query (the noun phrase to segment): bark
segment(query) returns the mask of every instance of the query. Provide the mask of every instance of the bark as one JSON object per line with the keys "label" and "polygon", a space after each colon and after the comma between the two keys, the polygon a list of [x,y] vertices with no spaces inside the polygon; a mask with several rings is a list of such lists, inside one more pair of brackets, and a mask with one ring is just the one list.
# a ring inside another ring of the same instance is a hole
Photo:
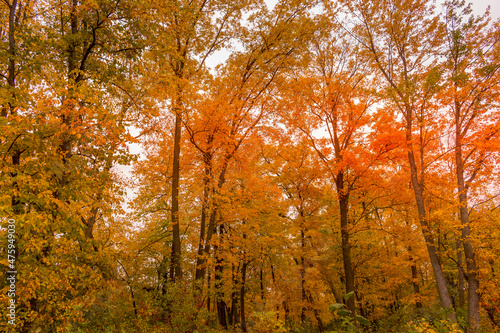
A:
{"label": "bark", "polygon": [[264,293],[263,276],[263,270],[264,269],[260,268],[259,276],[260,280],[259,282],[260,288],[261,300],[264,300]]}
{"label": "bark", "polygon": [[303,222],[304,220],[303,212],[302,209],[300,213],[301,221],[301,229],[300,233],[301,237],[301,254],[300,263],[301,285],[301,299],[302,303],[301,310],[301,323],[305,325],[305,306],[306,300],[305,277],[305,261],[304,257],[305,245],[305,238]]}
{"label": "bark", "polygon": [[[420,289],[418,281],[418,274],[416,265],[413,263],[412,262],[410,269],[411,267],[412,279],[412,283],[414,290],[415,294],[418,298],[418,300],[416,302],[416,308],[418,309],[422,308],[422,304],[420,300]],[[410,256],[410,260],[412,261],[413,260]]]}
{"label": "bark", "polygon": [[[223,277],[223,260],[220,256],[216,255],[215,276],[214,287],[215,285],[215,296],[216,300],[217,312],[219,324],[224,330],[227,329],[227,320],[226,311],[227,307],[224,299],[223,282],[222,275]],[[225,231],[223,224],[219,228],[219,232],[221,239]],[[214,252],[218,253],[218,246],[214,246]]]}
{"label": "bark", "polygon": [[213,235],[216,231],[216,219],[218,212],[217,207],[212,207],[210,214],[209,223],[207,228],[207,232],[203,247],[203,254],[197,258],[196,272],[195,276],[197,280],[199,285],[201,286],[206,275],[206,271],[207,269],[206,264],[208,256],[209,258],[211,246],[211,242]]}
{"label": "bark", "polygon": [[240,319],[241,329],[243,332],[247,332],[245,313],[245,291],[246,273],[247,265],[248,265],[245,261],[242,266],[241,277],[240,298]]}
{"label": "bark", "polygon": [[467,187],[464,178],[464,166],[462,154],[462,148],[461,135],[459,126],[459,108],[456,117],[456,140],[455,151],[456,167],[457,185],[459,201],[459,213],[462,230],[462,240],[467,271],[468,291],[468,312],[469,332],[474,333],[479,332],[480,328],[479,303],[479,281],[477,277],[477,265],[473,246],[470,239],[470,226],[468,206]]}
{"label": "bark", "polygon": [[[206,263],[207,259],[210,254],[211,242],[213,235],[216,231],[216,227],[217,217],[219,210],[217,205],[214,201],[212,208],[210,212],[210,217],[206,237],[203,243],[201,239],[200,240],[203,245],[203,256],[198,256],[196,266],[196,272],[195,276],[199,284],[204,280],[206,273]],[[214,194],[215,196],[225,183],[225,174],[229,165],[229,161],[234,154],[227,154],[223,162],[220,174],[218,180],[216,189],[212,191],[213,196]]]}
{"label": "bark", "polygon": [[465,305],[465,295],[464,290],[465,292],[464,279],[464,274],[462,269],[463,265],[462,253],[460,249],[462,247],[462,243],[459,237],[457,237],[456,244],[457,257],[458,279],[458,287],[459,303],[459,307],[463,308]]}
{"label": "bark", "polygon": [[[406,131],[407,153],[408,159],[410,166],[412,186],[414,190],[414,194],[416,202],[419,220],[433,270],[437,286],[437,289],[442,307],[450,313],[449,317],[452,322],[456,322],[456,317],[453,311],[453,304],[447,287],[445,278],[440,260],[436,250],[434,240],[431,233],[430,228],[426,214],[424,198],[423,197],[423,178],[421,183],[418,179],[417,170],[412,141],[412,110],[406,110]],[[421,170],[422,176],[423,174],[423,170]]]}
{"label": "bark", "polygon": [[198,283],[197,284],[198,291],[201,291],[203,288],[203,282],[202,278],[204,273],[202,269],[203,258],[204,250],[204,246],[206,230],[206,224],[208,208],[208,203],[210,190],[209,186],[211,171],[211,155],[207,155],[207,157],[205,160],[205,167],[203,183],[203,192],[202,207],[200,229],[200,235],[198,245],[197,257],[195,274],[195,278]]}
{"label": "bark", "polygon": [[237,268],[235,271],[235,267],[233,263],[232,266],[232,274],[233,290],[231,293],[231,307],[230,309],[228,319],[229,317],[229,325],[232,326],[236,324],[238,320],[237,311],[238,302],[238,298],[239,292],[238,292],[236,287],[238,286],[238,279],[237,277],[240,269],[241,263],[239,263]]}
{"label": "bark", "polygon": [[[176,113],[174,140],[173,172],[172,179],[172,207],[171,211],[172,227],[172,243],[171,262],[169,276],[170,280],[174,282],[182,279],[181,260],[181,245],[180,236],[179,213],[179,190],[180,168],[181,130],[181,121],[179,105],[177,104]],[[180,99],[176,102],[180,103]]]}
{"label": "bark", "polygon": [[211,274],[209,273],[207,277],[207,288],[208,292],[207,299],[207,311],[210,312],[211,310],[211,298],[210,294],[211,282]]}
{"label": "bark", "polygon": [[[354,285],[354,272],[352,264],[351,251],[351,245],[349,240],[348,219],[348,213],[349,195],[344,187],[344,172],[339,172],[335,180],[336,182],[338,198],[340,209],[341,235],[341,240],[343,261],[346,290],[346,294],[355,290]],[[353,316],[355,312],[355,299],[353,295],[346,302],[347,307]]]}

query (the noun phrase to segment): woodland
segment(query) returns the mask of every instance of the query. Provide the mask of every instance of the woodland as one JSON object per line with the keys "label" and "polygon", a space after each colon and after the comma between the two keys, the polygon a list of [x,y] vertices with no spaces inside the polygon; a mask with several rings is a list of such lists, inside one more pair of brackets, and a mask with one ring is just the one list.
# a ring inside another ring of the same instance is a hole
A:
{"label": "woodland", "polygon": [[[477,16],[464,0],[431,1],[425,0],[280,0],[274,3],[254,0],[0,0],[0,267],[0,332],[169,332],[176,333],[245,332],[266,333],[349,332],[499,332],[500,323],[500,22],[486,13]],[[15,266],[15,298],[11,296],[13,281],[6,278]],[[9,306],[15,301],[15,320],[9,321]]]}

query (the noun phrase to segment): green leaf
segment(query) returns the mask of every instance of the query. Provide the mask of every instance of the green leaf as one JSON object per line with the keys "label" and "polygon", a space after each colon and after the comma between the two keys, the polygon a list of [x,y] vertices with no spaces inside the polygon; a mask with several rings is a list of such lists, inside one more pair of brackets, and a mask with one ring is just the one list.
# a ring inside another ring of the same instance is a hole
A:
{"label": "green leaf", "polygon": [[346,300],[346,301],[351,297],[354,295],[354,291],[352,291],[348,293],[343,296],[344,300]]}
{"label": "green leaf", "polygon": [[365,318],[361,316],[357,315],[355,315],[354,318],[360,323],[364,325],[368,325],[367,326],[371,325],[371,322]]}
{"label": "green leaf", "polygon": [[345,305],[340,303],[335,303],[330,305],[330,311],[334,311],[339,310],[345,307]]}
{"label": "green leaf", "polygon": [[351,312],[349,310],[343,309],[341,309],[337,311],[337,314],[341,316],[345,316],[343,317],[349,316]]}

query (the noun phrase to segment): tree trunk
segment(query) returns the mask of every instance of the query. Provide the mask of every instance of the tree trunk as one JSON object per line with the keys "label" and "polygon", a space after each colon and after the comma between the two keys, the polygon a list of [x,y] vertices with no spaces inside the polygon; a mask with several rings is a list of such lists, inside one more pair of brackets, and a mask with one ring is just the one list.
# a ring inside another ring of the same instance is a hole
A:
{"label": "tree trunk", "polygon": [[[412,279],[412,283],[414,290],[415,294],[418,298],[418,300],[416,302],[416,308],[418,309],[422,308],[422,304],[420,300],[420,290],[418,280],[418,274],[416,265],[412,262],[411,267]],[[413,259],[411,256],[409,261],[413,261]]]}
{"label": "tree trunk", "polygon": [[456,168],[457,184],[459,203],[459,212],[462,229],[462,240],[467,271],[468,291],[468,315],[469,329],[471,333],[479,332],[480,328],[479,303],[479,282],[477,276],[477,265],[474,250],[470,238],[470,227],[467,192],[468,189],[464,179],[464,166],[462,154],[462,146],[459,121],[459,110],[456,110],[456,143],[455,148]]}
{"label": "tree trunk", "polygon": [[265,298],[264,293],[263,275],[263,270],[261,266],[260,270],[259,275],[260,282],[259,280],[260,288],[261,299],[263,302]]}
{"label": "tree trunk", "polygon": [[457,236],[456,245],[457,257],[458,279],[458,288],[459,302],[459,306],[460,308],[464,308],[465,304],[465,295],[464,290],[465,292],[464,279],[464,274],[462,269],[463,265],[462,254],[461,250],[462,244],[460,237]]}
{"label": "tree trunk", "polygon": [[303,217],[303,212],[302,209],[300,213],[301,223],[301,228],[300,232],[301,238],[301,251],[300,264],[301,286],[301,299],[302,303],[301,308],[301,322],[303,326],[305,323],[305,306],[306,300],[305,277],[305,261],[304,257],[305,245],[305,238],[303,222],[304,216]]}
{"label": "tree trunk", "polygon": [[205,166],[203,184],[203,192],[202,207],[200,229],[200,235],[199,239],[197,257],[196,264],[195,277],[197,284],[198,291],[201,291],[203,288],[203,277],[204,273],[202,269],[204,251],[204,247],[206,230],[206,224],[208,208],[208,202],[210,193],[210,189],[209,185],[211,172],[211,155],[207,155],[205,159]]}
{"label": "tree trunk", "polygon": [[[442,268],[441,263],[434,244],[434,240],[431,233],[425,210],[425,203],[423,197],[423,178],[422,180],[422,184],[418,181],[417,170],[413,147],[412,140],[412,110],[407,110],[406,119],[406,137],[408,161],[410,165],[411,177],[420,223],[434,274],[441,304],[444,309],[450,312],[449,317],[452,322],[456,322],[456,317],[453,311],[453,304],[447,288],[446,281]],[[422,155],[420,159],[424,159]]]}
{"label": "tree trunk", "polygon": [[[223,282],[223,260],[217,253],[218,247],[214,245],[214,251],[216,254],[215,277],[214,281],[215,289],[215,295],[217,310],[219,324],[224,330],[227,329],[227,322],[226,309],[227,307],[224,299]],[[222,224],[219,228],[219,237],[222,238],[224,231],[224,227]]]}
{"label": "tree trunk", "polygon": [[245,292],[246,272],[247,264],[245,261],[242,266],[241,277],[240,298],[240,319],[241,329],[243,332],[247,332],[246,322],[245,315]]}
{"label": "tree trunk", "polygon": [[[336,178],[336,182],[338,198],[340,210],[341,236],[342,253],[346,288],[346,294],[354,291],[354,273],[351,256],[351,245],[349,240],[348,219],[348,207],[349,195],[344,187],[344,172],[339,172]],[[352,296],[346,300],[347,307],[353,316],[355,313],[355,298]]]}
{"label": "tree trunk", "polygon": [[[210,253],[211,244],[211,240],[213,235],[216,231],[216,223],[217,219],[218,211],[217,203],[214,202],[211,210],[210,215],[209,223],[203,249],[203,256],[198,256],[196,266],[196,279],[199,281],[204,279],[206,272],[206,259]],[[212,191],[212,195],[216,194],[221,189],[225,182],[225,174],[227,170],[231,156],[227,155],[223,162],[216,189]]]}
{"label": "tree trunk", "polygon": [[[171,281],[182,280],[181,259],[181,245],[180,236],[179,213],[179,189],[180,167],[180,156],[181,134],[181,121],[179,105],[175,108],[176,118],[175,122],[174,143],[173,170],[172,181],[172,207],[171,211],[172,227],[172,244],[171,261],[169,277]],[[176,103],[180,103],[180,97]]]}
{"label": "tree trunk", "polygon": [[239,263],[237,268],[235,271],[235,267],[233,263],[231,266],[232,266],[232,273],[233,289],[231,293],[231,307],[230,309],[228,319],[229,317],[229,325],[232,326],[236,324],[238,320],[237,314],[238,300],[238,296],[239,294],[237,290],[238,282],[238,274],[240,269],[241,263]]}
{"label": "tree trunk", "polygon": [[207,311],[210,312],[211,310],[211,297],[210,292],[211,284],[211,276],[210,271],[207,277],[207,288],[208,292],[207,299]]}

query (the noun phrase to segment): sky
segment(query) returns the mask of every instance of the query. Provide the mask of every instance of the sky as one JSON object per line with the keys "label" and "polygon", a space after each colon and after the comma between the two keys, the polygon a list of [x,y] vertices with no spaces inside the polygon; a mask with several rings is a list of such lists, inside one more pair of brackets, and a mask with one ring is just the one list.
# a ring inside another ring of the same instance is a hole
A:
{"label": "sky", "polygon": [[474,12],[475,12],[475,15],[479,15],[485,12],[486,8],[490,5],[490,14],[493,20],[499,19],[500,15],[500,1],[482,0],[475,0],[473,1],[469,1],[472,3]]}

